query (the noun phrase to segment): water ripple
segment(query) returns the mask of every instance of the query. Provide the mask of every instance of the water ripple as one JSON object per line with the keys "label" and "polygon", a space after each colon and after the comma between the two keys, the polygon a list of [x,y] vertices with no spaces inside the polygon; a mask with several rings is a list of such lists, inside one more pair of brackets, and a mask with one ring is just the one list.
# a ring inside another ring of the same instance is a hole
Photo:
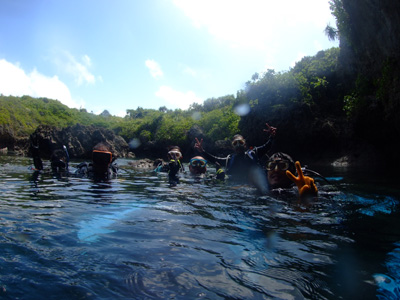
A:
{"label": "water ripple", "polygon": [[[7,163],[0,161],[6,171],[0,174],[0,243],[2,251],[0,258],[0,295],[10,299],[36,299],[49,297],[63,299],[342,299],[352,294],[350,287],[354,284],[354,289],[369,291],[374,297],[373,274],[383,274],[384,270],[371,270],[372,257],[383,249],[387,252],[394,240],[400,240],[400,227],[385,225],[393,231],[389,237],[383,238],[382,222],[397,218],[396,211],[398,200],[394,196],[350,195],[332,190],[333,186],[320,187],[321,197],[312,205],[299,204],[295,192],[259,196],[254,188],[207,181],[196,181],[186,176],[177,187],[169,187],[166,176],[144,171],[128,170],[109,182],[99,182],[73,177],[57,178],[46,172],[37,175],[29,169],[30,160],[23,158],[12,158]],[[362,247],[368,242],[367,238],[360,240],[360,236],[367,235],[365,226],[376,231],[374,239],[380,241],[372,247]],[[342,275],[350,273],[358,276],[356,281]],[[381,260],[375,259],[374,268],[379,268]]]}

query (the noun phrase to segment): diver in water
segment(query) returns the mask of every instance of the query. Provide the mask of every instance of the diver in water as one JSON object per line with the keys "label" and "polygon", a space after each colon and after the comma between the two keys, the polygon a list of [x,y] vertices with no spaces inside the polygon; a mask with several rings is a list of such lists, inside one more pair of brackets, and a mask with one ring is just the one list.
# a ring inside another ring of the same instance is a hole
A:
{"label": "diver in water", "polygon": [[[50,159],[50,165],[51,171],[55,176],[59,176],[64,175],[68,176],[69,168],[68,169],[69,159],[69,154],[67,149],[65,145],[63,145],[63,149],[57,149],[52,152]],[[39,146],[31,143],[31,152],[33,160],[34,166],[33,170],[39,172],[46,172],[46,168],[43,166],[43,162],[40,155]]]}
{"label": "diver in water", "polygon": [[[318,190],[316,186],[313,178],[304,175],[299,161],[294,162],[292,158],[287,153],[277,152],[270,156],[266,164],[266,171],[269,188],[273,191],[276,190],[281,191],[279,190],[289,188],[295,183],[298,189],[300,198],[314,197],[318,194]],[[295,175],[297,171],[297,178]]]}
{"label": "diver in water", "polygon": [[66,146],[63,145],[63,149],[58,149],[53,151],[50,158],[50,167],[43,164],[42,159],[40,155],[39,144],[31,142],[30,152],[32,156],[33,160],[34,167],[30,169],[34,171],[31,178],[32,188],[35,194],[39,192],[38,182],[40,175],[44,174],[48,174],[53,176],[58,180],[62,180],[70,175],[68,166],[69,160],[69,155]]}
{"label": "diver in water", "polygon": [[[182,155],[178,146],[173,146],[169,148],[168,156],[169,162],[164,164],[160,159],[156,167],[155,172],[163,172],[168,173],[169,181],[170,185],[173,186],[177,185],[180,182],[179,173],[186,173],[183,165],[181,162]],[[206,179],[216,179],[222,182],[225,178],[225,173],[219,164],[216,168],[216,176],[207,176],[207,167],[208,161],[201,156],[196,156],[191,158],[189,162],[189,173],[193,179],[197,180]]]}
{"label": "diver in water", "polygon": [[92,153],[92,162],[89,163],[85,162],[79,164],[75,173],[77,176],[90,178],[96,180],[108,180],[117,176],[118,172],[118,165],[114,162],[116,158],[112,155],[111,148],[107,143],[99,143],[94,146]]}
{"label": "diver in water", "polygon": [[[189,165],[189,170],[191,175],[198,178],[204,178],[206,175],[208,162],[207,161],[204,157],[200,156],[195,156],[190,160]],[[223,169],[221,168],[220,164],[216,163],[216,175],[211,178],[212,179],[216,179],[222,181],[226,180],[225,179],[225,173]]]}
{"label": "diver in water", "polygon": [[287,188],[291,187],[293,183],[286,174],[286,171],[290,171],[292,174],[296,172],[295,164],[291,156],[285,153],[278,152],[271,155],[268,160],[265,167],[269,187],[271,190],[281,188]]}
{"label": "diver in water", "polygon": [[236,183],[247,184],[249,183],[255,185],[258,190],[263,193],[266,192],[267,186],[265,175],[259,165],[259,159],[269,151],[272,145],[272,141],[276,134],[276,128],[271,126],[266,122],[267,129],[262,130],[270,135],[266,143],[260,146],[249,149],[247,147],[246,141],[243,136],[238,134],[233,137],[232,144],[234,152],[226,157],[217,157],[205,151],[202,144],[203,140],[199,140],[196,138],[195,148],[209,160],[215,163],[219,163],[221,165],[225,165],[226,171],[232,181]]}
{"label": "diver in water", "polygon": [[65,145],[63,145],[63,150],[60,149],[54,150],[50,158],[52,172],[55,173],[60,173],[67,172],[68,174],[69,168],[69,154]]}
{"label": "diver in water", "polygon": [[171,186],[175,186],[176,185],[180,182],[178,173],[184,173],[185,171],[183,164],[181,163],[181,159],[183,158],[180,147],[178,146],[169,146],[168,149],[167,157],[168,161],[167,163],[162,163],[162,162],[158,165],[154,171],[157,172],[164,172],[168,173],[169,182]]}
{"label": "diver in water", "polygon": [[189,171],[191,175],[195,176],[204,177],[205,173],[206,175],[207,167],[207,160],[203,159],[205,158],[201,156],[194,156],[189,162]]}

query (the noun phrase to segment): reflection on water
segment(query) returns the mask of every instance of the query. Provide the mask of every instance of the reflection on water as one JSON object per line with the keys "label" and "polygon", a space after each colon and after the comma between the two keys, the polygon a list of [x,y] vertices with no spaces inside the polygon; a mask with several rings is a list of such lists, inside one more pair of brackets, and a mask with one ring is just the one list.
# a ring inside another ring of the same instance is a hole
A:
{"label": "reflection on water", "polygon": [[373,182],[359,182],[346,171],[329,170],[330,184],[319,181],[320,196],[318,202],[308,205],[300,205],[293,191],[259,197],[251,187],[239,187],[211,181],[196,182],[190,178],[183,178],[179,186],[169,187],[165,176],[143,171],[132,171],[123,159],[120,163],[125,171],[109,182],[94,182],[87,179],[36,173],[29,169],[30,159],[0,156],[1,175],[0,188],[0,241],[2,250],[0,256],[0,297],[12,299],[39,299],[46,298],[69,299],[289,299],[395,299],[399,294],[400,269],[398,257],[400,236],[398,191],[391,186],[375,188]]}

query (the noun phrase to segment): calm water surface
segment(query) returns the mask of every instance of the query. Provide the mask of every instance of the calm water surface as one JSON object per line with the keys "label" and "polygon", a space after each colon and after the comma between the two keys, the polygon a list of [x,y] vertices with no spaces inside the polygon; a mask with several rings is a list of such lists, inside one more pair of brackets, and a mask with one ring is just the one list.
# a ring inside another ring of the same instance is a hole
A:
{"label": "calm water surface", "polygon": [[259,197],[254,189],[210,181],[196,181],[186,176],[177,187],[168,187],[166,176],[147,171],[130,170],[127,159],[118,161],[123,169],[118,178],[105,183],[71,177],[58,179],[50,174],[33,175],[30,158],[0,156],[0,298],[5,299],[395,299],[400,297],[400,236],[399,191],[396,178],[385,178],[384,172],[374,179],[366,172],[327,168],[318,171],[331,179],[332,185],[319,180],[320,198],[309,206],[298,205],[295,193],[288,192]]}

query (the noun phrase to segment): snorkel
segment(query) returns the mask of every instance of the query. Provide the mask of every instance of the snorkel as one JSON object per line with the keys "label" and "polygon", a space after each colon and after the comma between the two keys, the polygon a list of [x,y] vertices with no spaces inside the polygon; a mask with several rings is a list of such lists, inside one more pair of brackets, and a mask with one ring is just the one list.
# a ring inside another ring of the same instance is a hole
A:
{"label": "snorkel", "polygon": [[63,148],[66,155],[66,169],[68,170],[69,161],[70,159],[68,151],[66,146],[64,145],[63,144]]}

